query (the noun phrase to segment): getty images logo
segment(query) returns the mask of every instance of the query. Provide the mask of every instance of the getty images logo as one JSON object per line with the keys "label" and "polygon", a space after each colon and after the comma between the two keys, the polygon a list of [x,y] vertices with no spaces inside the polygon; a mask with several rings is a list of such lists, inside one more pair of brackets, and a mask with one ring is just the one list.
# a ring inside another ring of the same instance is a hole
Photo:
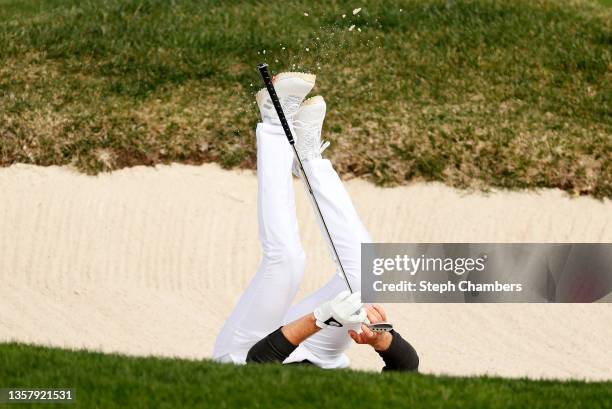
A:
{"label": "getty images logo", "polygon": [[482,254],[477,257],[427,257],[423,254],[418,257],[412,257],[405,254],[400,256],[399,254],[394,257],[378,258],[374,258],[372,273],[378,276],[390,271],[394,271],[405,272],[412,276],[420,272],[451,272],[459,276],[475,271],[482,272],[485,268],[485,263],[488,257],[487,254]]}

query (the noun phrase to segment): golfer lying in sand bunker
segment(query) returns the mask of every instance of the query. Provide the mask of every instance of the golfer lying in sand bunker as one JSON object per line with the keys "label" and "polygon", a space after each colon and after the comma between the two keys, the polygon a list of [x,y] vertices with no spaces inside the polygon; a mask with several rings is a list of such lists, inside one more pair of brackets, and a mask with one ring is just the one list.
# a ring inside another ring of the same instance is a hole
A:
{"label": "golfer lying in sand bunker", "polygon": [[[299,173],[299,163],[294,163],[294,153],[285,135],[267,89],[263,89],[255,95],[263,119],[256,129],[257,145],[258,206],[259,236],[263,250],[263,257],[258,270],[217,337],[213,357],[219,361],[236,363],[257,362],[308,363],[324,368],[344,368],[350,364],[345,352],[352,339],[358,343],[371,345],[381,356],[386,364],[383,370],[418,370],[418,357],[413,347],[395,331],[373,332],[368,325],[386,321],[385,311],[379,306],[364,306],[360,299],[360,244],[372,240],[360,219],[343,184],[329,160],[323,159],[321,154],[329,144],[321,142],[321,132],[327,106],[320,95],[304,100],[315,84],[315,75],[288,72],[277,75],[274,80],[274,87],[288,123],[295,138],[295,146],[325,222],[321,227],[326,230],[337,254],[340,268],[324,286],[297,304],[291,305],[302,281],[305,264],[305,255],[300,242],[291,172]],[[347,292],[347,284],[355,293]]]}

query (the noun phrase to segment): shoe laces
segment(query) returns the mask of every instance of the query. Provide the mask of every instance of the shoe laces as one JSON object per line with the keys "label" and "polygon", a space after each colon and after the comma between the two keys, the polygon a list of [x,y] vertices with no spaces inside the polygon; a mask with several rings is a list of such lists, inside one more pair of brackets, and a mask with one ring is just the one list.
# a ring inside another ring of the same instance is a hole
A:
{"label": "shoe laces", "polygon": [[283,100],[281,103],[282,108],[288,118],[289,119],[293,119],[292,118],[298,110],[303,99],[303,98],[298,96],[288,95]]}
{"label": "shoe laces", "polygon": [[299,139],[299,145],[301,149],[307,153],[310,153],[309,157],[318,154],[322,154],[325,149],[330,146],[330,142],[321,140],[322,127],[316,123],[294,120],[293,125],[294,129],[302,130],[302,134]]}
{"label": "shoe laces", "polygon": [[[289,95],[284,97],[281,101],[281,107],[284,113],[287,120],[291,121],[293,117],[297,112],[301,104],[303,98],[297,96]],[[273,119],[274,118],[278,119],[273,103],[269,95],[266,101],[268,105],[267,109],[270,114],[265,114],[264,117],[265,118]]]}

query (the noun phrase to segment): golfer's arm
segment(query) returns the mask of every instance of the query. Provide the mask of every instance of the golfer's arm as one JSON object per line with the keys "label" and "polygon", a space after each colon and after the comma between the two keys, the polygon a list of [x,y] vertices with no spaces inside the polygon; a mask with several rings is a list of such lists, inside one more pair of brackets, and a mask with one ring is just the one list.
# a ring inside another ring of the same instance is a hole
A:
{"label": "golfer's arm", "polygon": [[291,343],[296,346],[298,345],[312,335],[319,331],[320,329],[316,324],[316,319],[313,313],[307,315],[284,326],[281,329],[287,340]]}
{"label": "golfer's arm", "polygon": [[316,320],[313,313],[311,313],[278,329],[261,340],[256,343],[249,351],[246,358],[247,363],[283,362],[298,346],[302,342],[321,329],[316,326]]}
{"label": "golfer's arm", "polygon": [[390,346],[384,351],[377,351],[385,363],[385,367],[383,367],[383,371],[418,371],[419,359],[417,353],[410,343],[403,339],[399,333],[392,331],[391,333],[393,337]]}

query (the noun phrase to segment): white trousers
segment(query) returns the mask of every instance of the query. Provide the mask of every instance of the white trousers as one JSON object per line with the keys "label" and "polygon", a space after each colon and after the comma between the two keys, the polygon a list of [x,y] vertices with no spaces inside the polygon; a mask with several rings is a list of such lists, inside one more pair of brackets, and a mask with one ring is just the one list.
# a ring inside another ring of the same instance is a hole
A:
{"label": "white trousers", "polygon": [[[291,172],[293,152],[280,126],[260,123],[257,127],[257,160],[259,236],[263,251],[263,256],[258,270],[217,337],[213,357],[224,362],[244,363],[249,349],[258,341],[282,325],[314,311],[316,307],[347,288],[339,269],[323,287],[293,306],[293,301],[301,283],[305,264],[305,255],[300,241]],[[329,160],[313,159],[303,163],[304,167],[353,290],[360,291],[360,246],[362,242],[371,242],[370,236],[357,214],[348,194]],[[323,368],[347,367],[349,362],[344,352],[350,344],[347,327],[337,328],[327,327],[309,338],[298,347],[285,362],[299,362],[306,359]]]}

